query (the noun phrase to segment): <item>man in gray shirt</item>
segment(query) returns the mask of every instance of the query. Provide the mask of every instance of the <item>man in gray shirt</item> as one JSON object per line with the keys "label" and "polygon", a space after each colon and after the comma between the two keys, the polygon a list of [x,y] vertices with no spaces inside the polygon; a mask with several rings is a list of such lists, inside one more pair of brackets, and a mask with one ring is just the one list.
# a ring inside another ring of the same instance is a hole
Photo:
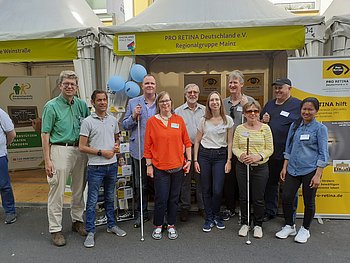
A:
{"label": "man in gray shirt", "polygon": [[[175,109],[175,113],[180,116],[184,119],[187,130],[193,146],[194,145],[197,129],[200,119],[204,116],[205,112],[205,106],[197,103],[199,96],[200,91],[199,87],[195,84],[189,84],[185,87],[184,91],[186,102],[182,105]],[[195,172],[193,161],[191,165],[190,171],[184,178],[181,190],[180,201],[181,212],[180,216],[180,220],[184,222],[188,220],[188,213],[191,207],[191,183],[193,177],[196,182],[196,196],[199,213],[204,217],[204,207],[202,197],[202,193],[200,185],[200,178],[199,174]],[[192,155],[194,151],[192,147]]]}
{"label": "man in gray shirt", "polygon": [[[242,89],[244,85],[244,76],[242,72],[238,70],[233,70],[229,75],[229,81],[228,85],[230,92],[230,96],[223,100],[224,106],[226,113],[231,116],[234,122],[233,128],[234,132],[236,127],[244,122],[243,107],[247,102],[255,101],[253,100],[255,99],[242,93]],[[238,185],[236,177],[236,165],[237,159],[233,154],[231,164],[232,169],[229,174],[226,174],[224,188],[224,197],[225,201],[226,209],[222,214],[222,219],[226,221],[230,219],[230,217],[234,216],[235,212],[236,203],[239,197],[238,192]]]}
{"label": "man in gray shirt", "polygon": [[118,150],[119,146],[118,132],[119,133],[118,123],[115,117],[107,113],[107,92],[100,90],[95,90],[91,97],[91,101],[96,111],[82,121],[80,133],[79,147],[80,151],[88,154],[88,168],[87,172],[88,194],[86,208],[86,230],[88,234],[83,245],[88,248],[94,246],[95,222],[95,212],[100,186],[103,185],[104,189],[104,198],[107,221],[107,232],[122,236],[126,235],[125,231],[116,226],[114,210],[114,198],[117,170],[117,159],[115,154]]}

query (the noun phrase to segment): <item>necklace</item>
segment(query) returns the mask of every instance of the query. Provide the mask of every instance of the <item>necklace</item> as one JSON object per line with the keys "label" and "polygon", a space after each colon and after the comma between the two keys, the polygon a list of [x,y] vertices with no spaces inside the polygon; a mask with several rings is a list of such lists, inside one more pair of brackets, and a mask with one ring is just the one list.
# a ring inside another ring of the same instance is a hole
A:
{"label": "necklace", "polygon": [[163,116],[160,114],[159,113],[159,117],[165,121],[168,121],[172,115],[171,113],[170,116],[166,117],[168,116]]}

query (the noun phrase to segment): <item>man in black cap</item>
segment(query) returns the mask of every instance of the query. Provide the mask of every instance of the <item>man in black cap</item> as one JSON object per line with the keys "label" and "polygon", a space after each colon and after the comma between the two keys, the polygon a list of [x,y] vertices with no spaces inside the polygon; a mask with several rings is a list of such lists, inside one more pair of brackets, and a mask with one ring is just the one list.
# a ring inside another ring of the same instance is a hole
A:
{"label": "man in black cap", "polygon": [[292,84],[288,78],[278,78],[272,85],[275,91],[275,99],[268,101],[261,112],[262,121],[270,126],[273,135],[274,153],[269,159],[268,163],[269,165],[269,177],[265,192],[265,215],[264,220],[265,222],[275,217],[278,209],[278,185],[281,171],[283,166],[284,158],[283,154],[290,125],[300,117],[300,108],[301,102],[299,99],[292,97],[290,93]]}

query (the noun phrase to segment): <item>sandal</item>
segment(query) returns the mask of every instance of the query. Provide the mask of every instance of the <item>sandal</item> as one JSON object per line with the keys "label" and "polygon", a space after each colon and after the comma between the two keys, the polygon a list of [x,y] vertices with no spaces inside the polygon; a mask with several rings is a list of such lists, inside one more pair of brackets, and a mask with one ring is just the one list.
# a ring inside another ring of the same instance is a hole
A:
{"label": "sandal", "polygon": [[172,240],[173,240],[178,238],[178,234],[174,225],[169,225],[167,228],[168,234],[168,238]]}
{"label": "sandal", "polygon": [[154,226],[154,229],[152,234],[152,238],[157,239],[155,240],[160,240],[162,237],[162,226]]}

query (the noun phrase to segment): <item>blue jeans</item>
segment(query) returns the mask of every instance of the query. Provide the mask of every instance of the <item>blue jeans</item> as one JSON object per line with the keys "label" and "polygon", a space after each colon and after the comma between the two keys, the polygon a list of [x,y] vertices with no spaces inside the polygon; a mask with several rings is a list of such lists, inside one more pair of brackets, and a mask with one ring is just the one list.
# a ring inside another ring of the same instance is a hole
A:
{"label": "blue jeans", "polygon": [[167,213],[167,222],[169,225],[173,225],[176,223],[176,219],[177,213],[182,182],[184,174],[183,170],[173,173],[169,173],[165,171],[158,169],[154,167],[154,183],[155,195],[154,222],[153,222],[155,226],[159,226],[163,225],[165,213]]}
{"label": "blue jeans", "polygon": [[106,165],[89,165],[87,172],[88,192],[86,208],[86,231],[95,233],[95,221],[96,207],[98,199],[99,189],[103,182],[104,192],[104,205],[106,213],[107,219],[107,225],[109,229],[116,225],[115,219],[114,206],[114,197],[116,181],[117,169],[117,163]]}
{"label": "blue jeans", "polygon": [[206,214],[206,220],[213,220],[217,217],[219,217],[220,208],[225,178],[225,165],[227,161],[227,148],[225,147],[218,149],[206,149],[200,145],[198,157],[198,161],[200,166],[200,171],[201,183],[203,198],[204,207]]}
{"label": "blue jeans", "polygon": [[8,171],[8,161],[7,156],[2,156],[4,157],[0,157],[0,188],[2,203],[2,205],[4,209],[6,214],[14,214],[16,213],[15,206],[14,197],[12,188]]}
{"label": "blue jeans", "polygon": [[[269,174],[268,168],[268,164],[267,163],[256,166],[249,165],[249,199],[250,207],[252,206],[254,211],[253,220],[254,226],[262,226],[264,216],[265,206],[264,196]],[[241,216],[241,220],[242,224],[250,225],[250,222],[248,222],[248,211],[250,214],[250,208],[247,207],[248,203],[247,195],[248,191],[247,186],[247,165],[244,164],[238,161],[236,165],[237,169],[237,179],[239,188],[240,198]]]}

